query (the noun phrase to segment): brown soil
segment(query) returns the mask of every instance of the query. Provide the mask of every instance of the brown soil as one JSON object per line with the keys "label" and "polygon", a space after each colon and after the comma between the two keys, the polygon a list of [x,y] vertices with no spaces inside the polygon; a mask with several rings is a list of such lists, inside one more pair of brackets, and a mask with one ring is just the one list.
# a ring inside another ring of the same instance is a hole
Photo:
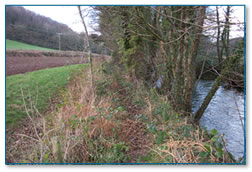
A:
{"label": "brown soil", "polygon": [[[86,53],[78,52],[60,51],[51,52],[43,51],[34,51],[14,50],[7,50],[6,53],[6,75],[8,76],[23,73],[29,72],[46,68],[50,68],[55,67],[67,65],[86,63],[88,62]],[[94,54],[93,56],[95,60],[103,59],[105,58],[109,58],[109,56]]]}

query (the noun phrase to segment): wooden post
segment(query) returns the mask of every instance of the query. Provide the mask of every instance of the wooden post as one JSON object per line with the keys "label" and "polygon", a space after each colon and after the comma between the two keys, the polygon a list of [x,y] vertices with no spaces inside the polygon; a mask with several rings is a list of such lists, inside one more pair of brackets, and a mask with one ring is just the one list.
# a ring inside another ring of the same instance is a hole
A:
{"label": "wooden post", "polygon": [[59,51],[61,51],[61,35],[63,35],[63,33],[57,33],[58,37],[58,41]]}

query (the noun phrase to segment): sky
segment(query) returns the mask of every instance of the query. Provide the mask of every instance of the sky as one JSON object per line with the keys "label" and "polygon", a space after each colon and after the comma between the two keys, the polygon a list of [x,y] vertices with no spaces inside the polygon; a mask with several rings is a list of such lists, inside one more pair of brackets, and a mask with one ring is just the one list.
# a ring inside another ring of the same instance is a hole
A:
{"label": "sky", "polygon": [[[231,9],[230,18],[230,22],[233,23],[243,23],[244,21],[244,7],[242,6],[233,6],[229,9]],[[240,37],[244,36],[244,32],[242,31],[245,29],[240,27],[244,25],[239,24],[241,25],[236,24],[238,25],[231,25],[230,30],[230,38]],[[219,10],[220,19],[221,21],[225,21],[224,15],[226,10],[226,6],[219,6]],[[216,6],[213,6],[209,8],[214,11],[215,14],[216,12]]]}
{"label": "sky", "polygon": [[[242,6],[238,6],[240,7],[233,7],[233,14],[231,14],[231,17],[235,18],[234,19],[234,20],[230,22],[239,22],[243,23],[244,21],[244,7]],[[236,31],[242,28],[240,28],[235,26],[234,26],[230,29],[234,29],[230,31],[234,33],[230,36],[235,37],[244,36],[244,33],[242,32]]]}
{"label": "sky", "polygon": [[[79,15],[77,6],[25,6],[23,7],[38,14],[48,17],[61,23],[63,23],[67,25],[74,31],[79,33],[84,31],[84,29],[81,23],[80,17]],[[244,7],[242,6],[234,6],[236,7],[232,7],[233,11],[232,17],[236,17],[235,18],[234,22],[238,21],[243,22],[244,20]],[[232,38],[236,37],[243,36],[242,32],[235,31],[239,28],[233,26],[232,31],[232,32],[230,36]],[[92,28],[91,18],[86,17],[86,25],[87,23],[89,33],[95,32]],[[86,7],[82,7],[83,9]]]}
{"label": "sky", "polygon": [[[77,6],[24,6],[24,8],[25,8],[36,13],[44,16],[49,17],[54,20],[61,23],[68,25],[73,31],[80,33],[80,32],[84,32],[84,28],[81,22],[80,16],[79,15]],[[90,21],[92,19],[86,18],[85,19],[86,24],[88,27],[88,32],[93,32]]]}

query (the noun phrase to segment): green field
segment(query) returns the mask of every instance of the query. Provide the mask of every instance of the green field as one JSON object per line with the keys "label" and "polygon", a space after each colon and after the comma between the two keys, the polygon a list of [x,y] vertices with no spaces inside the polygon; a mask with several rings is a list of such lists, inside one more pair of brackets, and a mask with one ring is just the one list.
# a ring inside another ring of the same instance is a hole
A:
{"label": "green field", "polygon": [[35,50],[50,51],[56,51],[53,49],[45,48],[41,47],[28,44],[16,41],[10,40],[7,39],[6,42],[6,49],[10,49],[23,50]]}
{"label": "green field", "polygon": [[27,115],[25,111],[23,100],[21,92],[21,87],[24,94],[25,101],[29,108],[30,105],[30,96],[33,103],[36,103],[36,106],[39,111],[42,112],[46,110],[50,104],[50,98],[53,98],[57,92],[65,86],[71,79],[73,73],[80,72],[83,68],[83,64],[74,65],[61,67],[45,69],[27,73],[25,74],[20,74],[6,77],[6,123],[7,127],[13,126],[17,124],[24,119]]}

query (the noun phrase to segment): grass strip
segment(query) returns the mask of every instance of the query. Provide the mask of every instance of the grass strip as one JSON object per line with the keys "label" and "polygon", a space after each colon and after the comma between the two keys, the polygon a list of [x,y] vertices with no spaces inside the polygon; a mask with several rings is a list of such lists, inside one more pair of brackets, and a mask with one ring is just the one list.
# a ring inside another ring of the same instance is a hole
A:
{"label": "grass strip", "polygon": [[50,51],[56,51],[53,49],[51,49],[37,46],[24,43],[16,41],[10,40],[7,39],[6,42],[6,48],[9,49],[24,50],[35,50]]}
{"label": "grass strip", "polygon": [[77,65],[65,66],[46,69],[31,72],[24,74],[20,74],[6,77],[6,123],[7,127],[15,125],[19,122],[23,120],[26,116],[24,105],[21,92],[21,87],[24,93],[24,97],[25,103],[29,105],[30,101],[36,104],[37,109],[40,111],[44,111],[50,104],[50,100],[54,97],[55,93],[64,87],[71,80],[73,72],[80,72],[83,68],[83,64],[79,64]]}

